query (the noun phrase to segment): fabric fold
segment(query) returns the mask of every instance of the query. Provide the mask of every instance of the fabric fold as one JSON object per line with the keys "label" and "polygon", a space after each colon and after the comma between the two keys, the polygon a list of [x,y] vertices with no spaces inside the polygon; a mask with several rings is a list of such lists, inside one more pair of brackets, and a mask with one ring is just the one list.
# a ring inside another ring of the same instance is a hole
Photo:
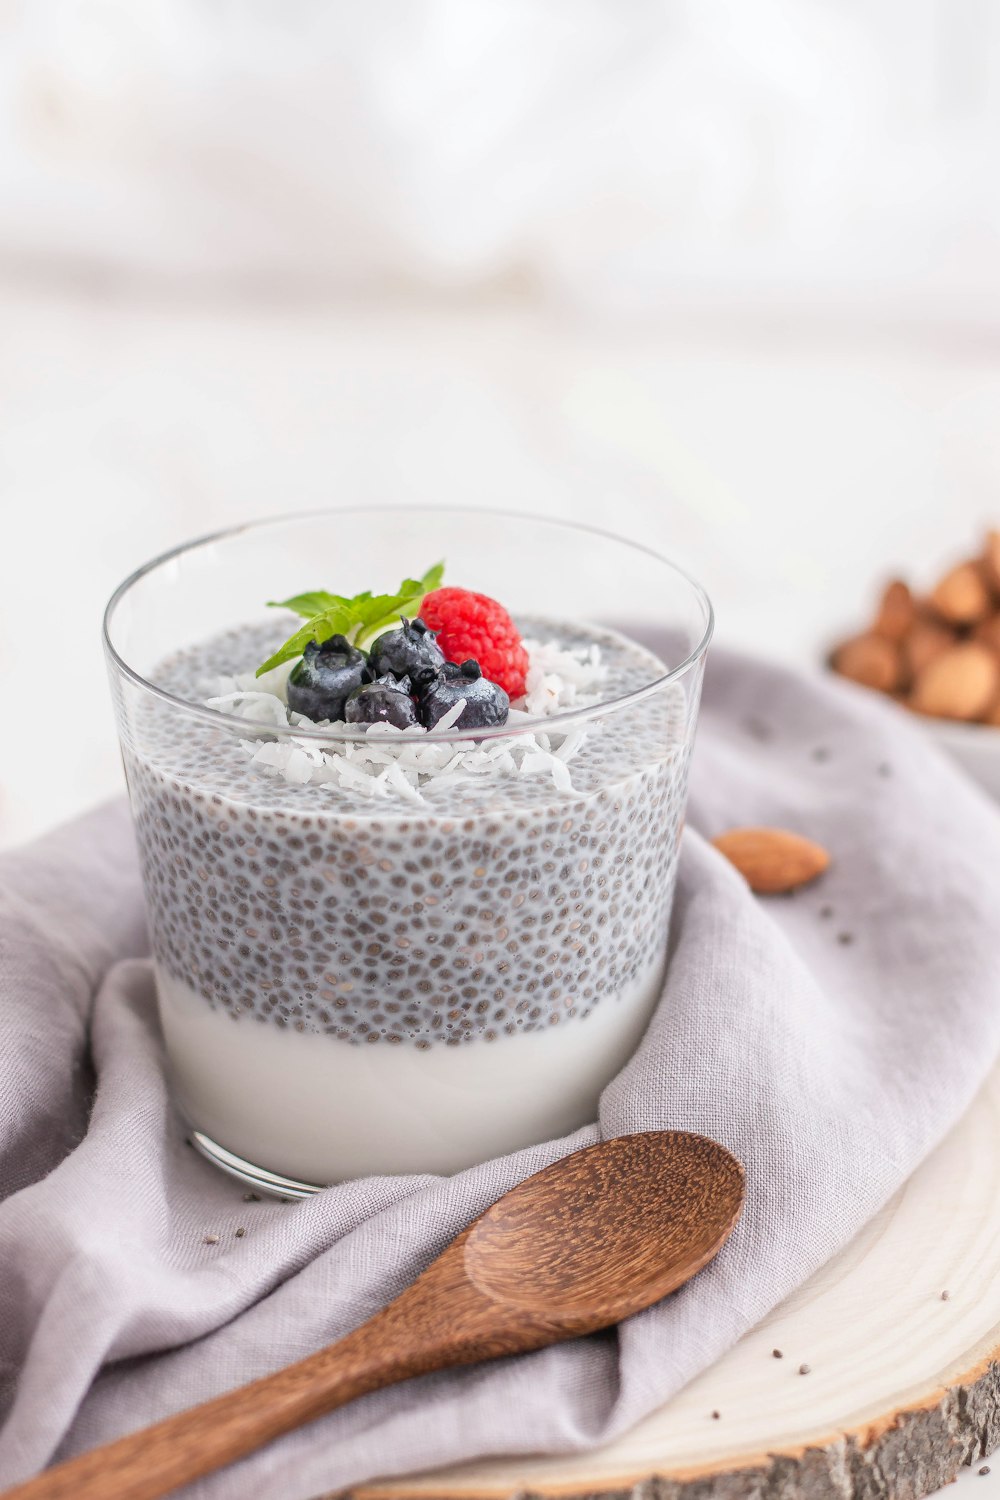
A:
{"label": "fabric fold", "polygon": [[[188,1490],[200,1500],[301,1499],[346,1485],[488,1454],[577,1451],[623,1431],[711,1363],[864,1225],[960,1116],[1000,1050],[995,912],[1000,891],[1000,814],[901,714],[860,691],[717,651],[708,673],[665,989],[642,1045],[602,1097],[598,1124],[449,1178],[400,1177],[348,1182],[301,1203],[257,1202],[193,1153],[168,1096],[128,818],[121,805],[101,810],[31,849],[0,860],[0,1259],[1,1483],[10,1484],[46,1465],[277,1368],[346,1333],[405,1286],[469,1220],[525,1175],[598,1136],[652,1128],[697,1129],[725,1143],[747,1167],[746,1214],[721,1255],[687,1287],[612,1333],[485,1366],[432,1376],[368,1397]],[[828,874],[790,897],[757,898],[706,840],[726,827],[753,822],[790,827],[824,843],[834,858]]]}

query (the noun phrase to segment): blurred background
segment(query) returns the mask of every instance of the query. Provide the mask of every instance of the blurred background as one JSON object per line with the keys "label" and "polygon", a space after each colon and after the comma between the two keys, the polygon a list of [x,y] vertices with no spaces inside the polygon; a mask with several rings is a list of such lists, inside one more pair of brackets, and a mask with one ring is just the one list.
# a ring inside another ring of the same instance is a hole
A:
{"label": "blurred background", "polygon": [[[805,664],[869,612],[876,580],[893,569],[923,580],[1000,518],[1000,4],[988,0],[247,0],[0,0],[0,655],[5,723],[0,760],[0,844],[21,840],[119,788],[121,774],[99,643],[100,611],[113,586],[143,560],[185,538],[246,518],[332,504],[421,500],[511,507],[590,521],[650,542],[692,568],[716,598],[721,640]],[[337,585],[322,567],[308,585]]]}

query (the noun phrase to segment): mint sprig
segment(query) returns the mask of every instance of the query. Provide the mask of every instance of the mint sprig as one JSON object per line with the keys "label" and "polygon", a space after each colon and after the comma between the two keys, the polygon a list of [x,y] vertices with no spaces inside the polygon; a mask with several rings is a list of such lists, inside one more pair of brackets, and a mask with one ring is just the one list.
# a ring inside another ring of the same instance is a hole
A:
{"label": "mint sprig", "polygon": [[351,644],[360,647],[371,640],[401,617],[412,618],[417,615],[425,595],[441,586],[445,566],[443,560],[428,570],[421,579],[404,579],[395,594],[373,595],[369,590],[349,598],[320,590],[306,592],[282,601],[269,601],[269,607],[288,609],[304,617],[307,622],[255,671],[258,677],[302,653],[310,642],[322,642],[337,634],[344,635]]}

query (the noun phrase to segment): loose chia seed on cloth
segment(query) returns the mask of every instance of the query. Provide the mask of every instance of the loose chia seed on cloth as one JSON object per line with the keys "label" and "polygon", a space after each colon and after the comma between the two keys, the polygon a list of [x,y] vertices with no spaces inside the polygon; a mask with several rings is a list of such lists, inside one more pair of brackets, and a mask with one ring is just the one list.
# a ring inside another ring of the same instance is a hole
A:
{"label": "loose chia seed on cloth", "polygon": [[[125,804],[108,807],[0,862],[0,1191],[1,1484],[14,1484],[45,1466],[282,1366],[345,1334],[400,1290],[479,1212],[522,1177],[599,1136],[653,1128],[685,1128],[715,1136],[747,1166],[747,1211],[721,1255],[689,1285],[617,1332],[474,1369],[440,1374],[364,1398],[186,1491],[205,1500],[302,1499],[365,1480],[486,1455],[584,1450],[627,1428],[714,1360],[858,1231],[961,1115],[1000,1051],[995,915],[1000,894],[1000,813],[896,711],[856,690],[716,651],[709,666],[662,1000],[638,1051],[602,1096],[599,1123],[449,1178],[387,1176],[346,1183],[300,1203],[259,1202],[191,1152],[167,1094],[131,831]],[[829,873],[791,899],[756,897],[705,840],[738,823],[786,826],[825,844],[834,858]]]}

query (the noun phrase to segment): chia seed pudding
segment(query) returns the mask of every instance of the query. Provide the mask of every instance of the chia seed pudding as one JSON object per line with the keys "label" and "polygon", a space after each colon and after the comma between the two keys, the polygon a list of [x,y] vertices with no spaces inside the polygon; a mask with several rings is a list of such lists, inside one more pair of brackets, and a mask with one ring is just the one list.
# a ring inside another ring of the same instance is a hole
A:
{"label": "chia seed pudding", "polygon": [[[150,918],[162,1023],[180,1105],[195,1128],[240,1158],[285,1176],[319,1184],[376,1172],[449,1171],[578,1127],[595,1118],[598,1094],[637,1046],[659,995],[685,799],[691,715],[682,686],[672,683],[622,708],[601,707],[541,741],[541,766],[523,755],[503,771],[472,763],[460,774],[421,777],[414,790],[384,786],[378,797],[341,779],[296,781],[265,722],[247,722],[245,735],[151,696],[122,737]],[[272,650],[282,635],[273,623],[223,633],[172,656],[150,675],[153,684],[188,703],[203,704]],[[657,680],[667,669],[652,653],[615,631],[574,629],[557,620],[518,619],[521,635],[564,652],[598,649],[605,673],[602,700],[621,698]]]}

